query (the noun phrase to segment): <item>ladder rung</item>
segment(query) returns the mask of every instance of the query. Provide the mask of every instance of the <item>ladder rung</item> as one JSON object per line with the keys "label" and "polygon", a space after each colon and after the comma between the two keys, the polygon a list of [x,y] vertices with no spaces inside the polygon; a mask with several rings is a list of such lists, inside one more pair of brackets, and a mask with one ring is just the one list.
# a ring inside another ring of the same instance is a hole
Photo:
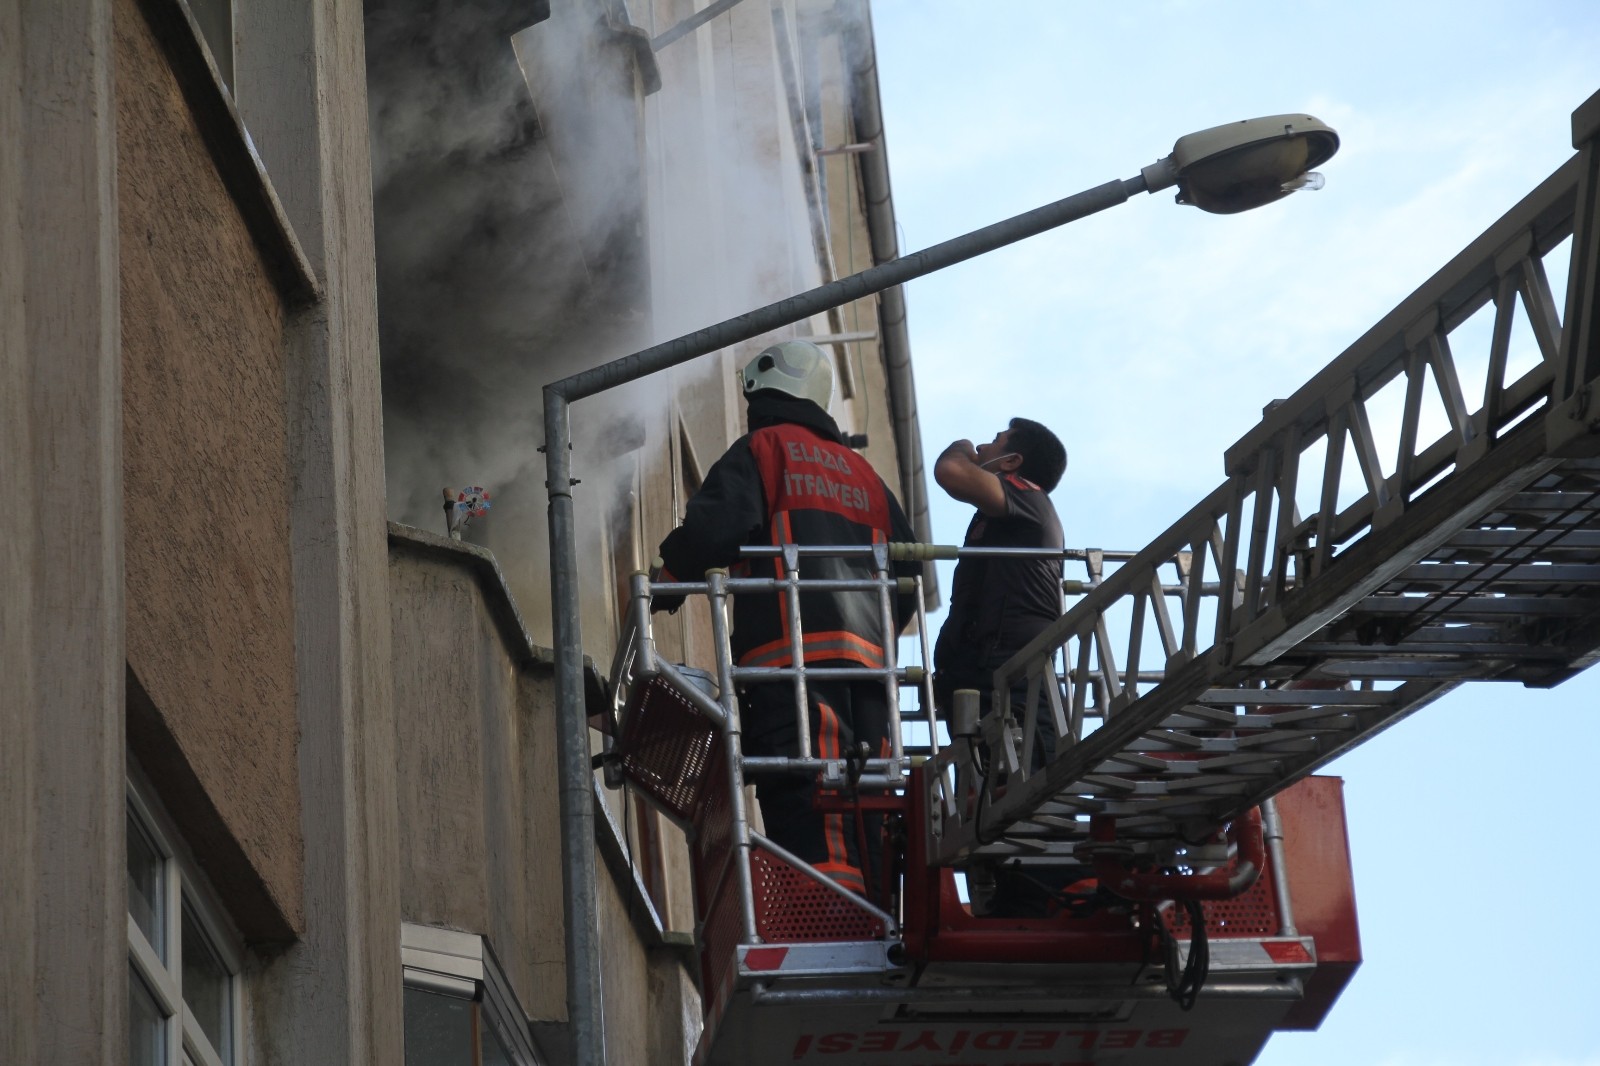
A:
{"label": "ladder rung", "polygon": [[1554,563],[1550,564],[1506,563],[1490,560],[1482,562],[1435,562],[1412,565],[1403,571],[1398,581],[1407,584],[1436,582],[1446,584],[1474,583],[1487,584],[1524,584],[1575,585],[1600,583],[1600,565]]}
{"label": "ladder rung", "polygon": [[1600,613],[1600,598],[1552,596],[1508,596],[1443,594],[1435,597],[1418,596],[1379,595],[1365,599],[1353,609],[1352,614],[1399,615],[1414,614],[1464,616],[1554,616],[1571,617]]}
{"label": "ladder rung", "polygon": [[1207,689],[1200,698],[1208,703],[1261,706],[1268,705],[1301,706],[1335,705],[1344,706],[1380,706],[1394,703],[1397,697],[1391,692],[1374,690],[1368,691],[1343,689]]}
{"label": "ladder rung", "polygon": [[1281,729],[1307,722],[1324,722],[1335,728],[1342,723],[1354,724],[1355,720],[1347,709],[1341,708],[1318,707],[1299,710],[1278,712],[1270,714],[1249,714],[1240,716],[1238,726],[1239,730],[1268,729]]}
{"label": "ladder rung", "polygon": [[1600,530],[1557,527],[1534,532],[1497,529],[1467,529],[1454,534],[1446,543],[1446,547],[1501,548],[1510,549],[1538,549],[1543,547],[1600,550]]}

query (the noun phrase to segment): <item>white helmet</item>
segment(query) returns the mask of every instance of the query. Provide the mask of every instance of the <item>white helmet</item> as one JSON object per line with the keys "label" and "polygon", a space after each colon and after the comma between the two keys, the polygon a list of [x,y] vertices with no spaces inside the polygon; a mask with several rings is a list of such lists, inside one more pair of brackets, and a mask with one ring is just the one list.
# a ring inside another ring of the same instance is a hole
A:
{"label": "white helmet", "polygon": [[758,390],[771,389],[814,402],[826,411],[831,401],[833,389],[832,360],[816,344],[803,340],[788,340],[767,347],[748,363],[742,371],[743,390],[747,395]]}

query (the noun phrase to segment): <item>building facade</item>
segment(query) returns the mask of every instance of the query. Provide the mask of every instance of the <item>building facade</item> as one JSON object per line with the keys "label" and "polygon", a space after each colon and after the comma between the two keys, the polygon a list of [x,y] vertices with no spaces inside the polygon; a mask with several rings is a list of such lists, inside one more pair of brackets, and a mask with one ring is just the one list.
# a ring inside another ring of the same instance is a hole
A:
{"label": "building facade", "polygon": [[[568,1013],[538,410],[542,383],[896,255],[867,14],[855,0],[567,2],[92,0],[9,6],[0,18],[0,216],[0,486],[13,504],[0,521],[0,675],[5,676],[0,781],[4,796],[0,1062],[215,1063],[566,1062]],[[733,373],[759,341],[575,409],[586,654],[607,661],[626,574],[647,562],[710,464],[742,429]],[[700,1020],[681,843],[641,805],[596,783],[604,1035],[609,1062],[684,1062]],[[833,412],[927,528],[902,301],[892,292],[796,327],[834,351],[840,385]],[[457,541],[445,536],[441,488],[487,486],[495,506]],[[706,633],[674,620],[660,638],[675,658],[704,659]]]}

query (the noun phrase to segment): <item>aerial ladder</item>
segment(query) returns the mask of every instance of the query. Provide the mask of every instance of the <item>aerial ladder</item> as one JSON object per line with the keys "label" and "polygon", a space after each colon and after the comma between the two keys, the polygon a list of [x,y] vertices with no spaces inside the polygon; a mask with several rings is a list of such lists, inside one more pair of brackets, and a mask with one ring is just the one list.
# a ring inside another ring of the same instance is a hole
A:
{"label": "aerial ladder", "polygon": [[[1509,681],[1554,687],[1600,656],[1600,342],[1595,323],[1600,252],[1599,95],[1573,115],[1577,154],[1225,453],[1225,481],[1141,551],[1062,553],[1083,567],[1063,616],[995,673],[993,709],[980,720],[964,699],[935,722],[924,662],[855,672],[886,684],[892,707],[924,722],[917,745],[900,740],[886,758],[750,760],[740,751],[737,688],[748,683],[790,683],[804,707],[805,665],[753,674],[727,654],[728,597],[778,594],[794,605],[811,548],[750,548],[748,573],[663,586],[638,573],[611,680],[616,723],[609,765],[689,833],[705,1021],[695,1062],[1249,1063],[1275,1030],[1316,1027],[1361,959],[1338,782],[1315,771],[1466,681]],[[895,876],[857,897],[786,853],[756,829],[743,785],[765,772],[816,773],[831,811],[884,810],[894,828]],[[1084,872],[1044,918],[987,917],[962,896],[960,873],[1004,866]],[[709,674],[661,660],[651,638],[650,599],[660,593],[704,597],[718,652]],[[832,549],[859,552],[889,628],[896,558],[957,557],[962,549],[912,544]],[[1487,351],[1469,351],[1462,325],[1482,313]],[[1051,759],[1035,765],[1043,714],[1058,738]],[[1003,694],[1020,681],[1033,695],[1017,713]],[[1565,305],[1558,306],[1549,273],[1566,269]],[[1386,438],[1381,412],[1398,412],[1398,431]],[[1533,353],[1519,359],[1512,336],[1531,337]]]}
{"label": "aerial ladder", "polygon": [[[696,1062],[1075,1062],[1248,1061],[1275,1027],[1313,1028],[1359,960],[1337,783],[1325,778],[1293,790],[1231,835],[1210,833],[1161,861],[1208,872],[1168,877],[1115,841],[1101,847],[1041,849],[1032,833],[1024,853],[995,856],[1026,871],[1081,867],[1082,883],[1031,917],[985,916],[963,897],[956,869],[985,859],[931,862],[941,825],[984,804],[980,788],[1026,781],[1015,773],[1032,742],[1023,725],[975,717],[976,692],[959,702],[952,742],[941,748],[927,671],[920,666],[848,667],[756,667],[735,665],[727,651],[727,605],[734,595],[780,595],[791,606],[806,588],[805,559],[819,555],[863,555],[871,576],[854,584],[878,595],[889,628],[891,595],[920,591],[920,579],[894,578],[892,560],[927,554],[927,545],[748,548],[742,574],[712,571],[700,582],[659,583],[637,573],[614,666],[611,778],[625,781],[688,832],[706,1024]],[[803,740],[787,758],[741,754],[738,686],[782,683],[796,692],[796,723],[805,723],[805,684],[825,679],[884,683],[890,692],[891,738],[900,739],[901,690],[914,693],[922,745],[894,744],[885,757],[815,758]],[[861,896],[844,889],[758,831],[744,786],[762,773],[815,773],[823,789],[822,807],[848,820],[869,809],[889,815],[887,876]],[[657,657],[649,610],[655,595],[704,599],[717,649],[715,671],[701,671]],[[1090,574],[1073,587],[1096,588],[1104,563],[1131,560],[1133,553],[1074,552]],[[798,608],[790,610],[791,642],[804,647]],[[1093,720],[1109,706],[1102,691],[1084,710]],[[1307,882],[1298,896],[1283,872],[1292,865]],[[1114,892],[1097,889],[1108,876],[1118,877]],[[1285,837],[1301,850],[1289,861]]]}

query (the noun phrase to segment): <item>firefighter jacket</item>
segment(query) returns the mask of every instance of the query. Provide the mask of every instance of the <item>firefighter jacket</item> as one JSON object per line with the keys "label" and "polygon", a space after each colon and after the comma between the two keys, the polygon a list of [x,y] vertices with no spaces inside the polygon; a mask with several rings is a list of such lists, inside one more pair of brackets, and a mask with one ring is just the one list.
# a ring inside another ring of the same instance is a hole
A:
{"label": "firefighter jacket", "polygon": [[[749,395],[749,433],[735,442],[710,470],[700,490],[688,502],[683,524],[662,541],[662,580],[698,581],[709,568],[728,568],[735,575],[784,577],[782,559],[739,560],[739,548],[748,544],[852,545],[913,540],[913,532],[897,501],[863,456],[849,449],[832,418],[816,404],[767,389]],[[862,591],[805,591],[800,596],[804,660],[809,664],[834,661],[878,667],[886,663],[880,597],[876,590]],[[740,666],[784,666],[792,664],[788,603],[786,594],[742,593],[733,598],[732,652]],[[804,557],[799,565],[801,578],[872,578],[876,572],[870,558]],[[913,595],[895,596],[895,635],[902,629],[914,610]],[[896,577],[917,574],[916,563],[893,564]],[[675,610],[681,598],[656,597],[655,608]]]}

